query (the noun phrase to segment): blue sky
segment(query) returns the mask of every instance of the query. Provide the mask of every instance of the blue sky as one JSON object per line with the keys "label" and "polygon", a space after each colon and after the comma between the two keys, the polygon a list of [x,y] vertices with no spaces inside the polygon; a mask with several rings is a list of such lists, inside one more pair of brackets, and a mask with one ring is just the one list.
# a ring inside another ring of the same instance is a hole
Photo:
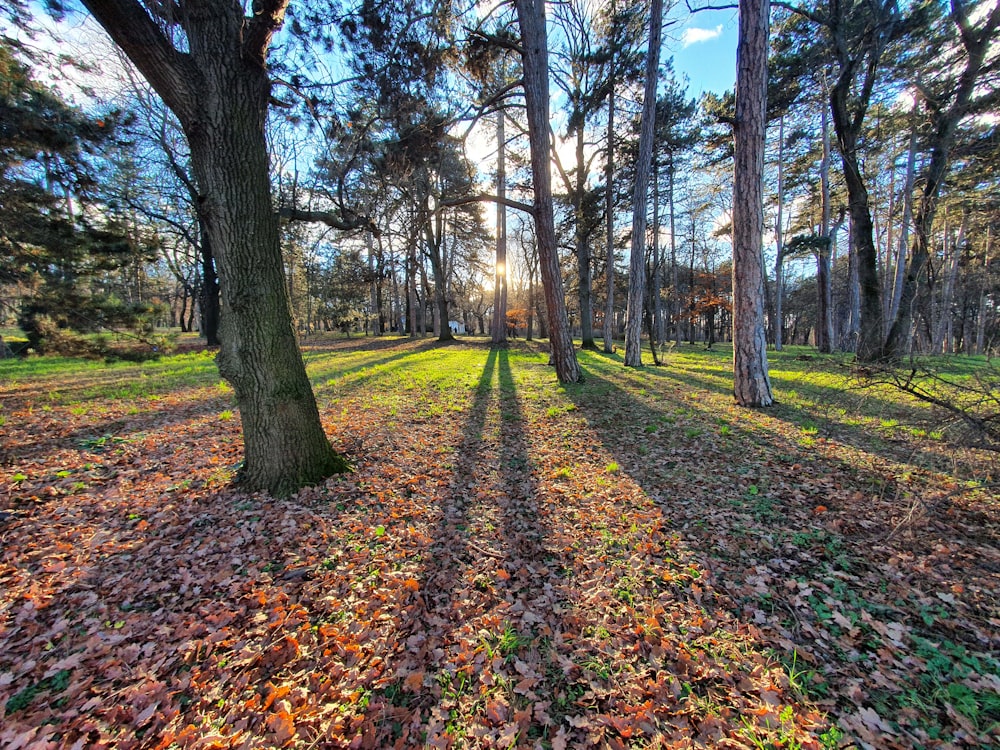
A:
{"label": "blue sky", "polygon": [[734,87],[736,72],[737,14],[735,10],[710,11],[688,14],[686,9],[681,9],[680,22],[667,29],[664,39],[663,57],[672,56],[677,74],[686,74],[690,80],[689,94],[696,98],[706,91],[721,93]]}

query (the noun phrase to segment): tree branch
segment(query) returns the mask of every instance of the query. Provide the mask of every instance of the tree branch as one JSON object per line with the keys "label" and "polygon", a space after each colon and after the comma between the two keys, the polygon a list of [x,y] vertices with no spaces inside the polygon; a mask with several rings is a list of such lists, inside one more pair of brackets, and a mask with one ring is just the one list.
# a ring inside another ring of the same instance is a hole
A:
{"label": "tree branch", "polygon": [[200,79],[200,72],[187,55],[178,51],[157,26],[145,9],[135,0],[82,0],[83,4],[159,95],[184,124],[189,124],[198,113],[198,100],[195,83]]}
{"label": "tree branch", "polygon": [[492,202],[533,215],[535,206],[508,198],[500,198],[499,196],[487,194],[477,194],[442,200],[434,210],[439,211],[445,208],[460,206],[480,202]]}
{"label": "tree branch", "polygon": [[287,221],[298,221],[316,223],[322,223],[332,228],[344,231],[363,229],[370,231],[377,237],[381,231],[369,217],[356,217],[347,219],[332,211],[318,211],[298,208],[290,206],[283,206],[278,209],[279,217]]}
{"label": "tree branch", "polygon": [[272,35],[282,26],[284,16],[289,0],[253,0],[253,16],[247,24],[248,32],[244,37],[243,47],[247,56],[254,60],[263,68],[266,64],[267,52]]}

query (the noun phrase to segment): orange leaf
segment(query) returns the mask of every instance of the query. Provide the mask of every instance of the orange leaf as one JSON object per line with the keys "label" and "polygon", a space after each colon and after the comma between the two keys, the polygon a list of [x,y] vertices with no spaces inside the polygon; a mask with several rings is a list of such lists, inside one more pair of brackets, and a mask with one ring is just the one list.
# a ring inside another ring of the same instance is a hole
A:
{"label": "orange leaf", "polygon": [[294,721],[290,713],[286,709],[268,716],[266,721],[267,727],[273,736],[273,740],[279,745],[283,745],[289,741],[295,734],[295,728]]}
{"label": "orange leaf", "polygon": [[404,686],[411,692],[419,692],[423,687],[424,671],[411,672],[404,680]]}
{"label": "orange leaf", "polygon": [[417,592],[420,588],[420,584],[415,578],[411,578],[404,581],[404,586],[406,590]]}

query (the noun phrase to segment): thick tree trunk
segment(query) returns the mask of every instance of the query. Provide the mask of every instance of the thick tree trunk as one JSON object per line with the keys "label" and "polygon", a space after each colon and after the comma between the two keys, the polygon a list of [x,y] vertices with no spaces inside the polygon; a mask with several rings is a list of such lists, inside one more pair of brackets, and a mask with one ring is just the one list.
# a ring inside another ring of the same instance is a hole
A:
{"label": "thick tree trunk", "polygon": [[582,378],[569,329],[556,241],[551,183],[551,170],[547,38],[544,0],[516,0],[516,7],[522,37],[523,55],[523,73],[534,192],[534,213],[540,268],[548,317],[549,336],[552,360],[561,383],[579,382]]}
{"label": "thick tree trunk", "polygon": [[265,60],[271,34],[280,25],[286,3],[282,0],[263,3],[260,15],[248,23],[239,4],[206,2],[196,6],[185,26],[188,52],[180,52],[170,44],[138,3],[131,0],[85,0],[85,4],[176,114],[189,141],[192,165],[201,195],[201,209],[222,286],[221,348],[217,359],[220,373],[232,384],[240,409],[246,455],[237,479],[248,489],[286,495],[348,467],[334,451],[325,435],[292,324],[279,243],[278,217],[271,202],[265,123],[271,87]]}
{"label": "thick tree trunk", "polygon": [[652,0],[650,8],[650,28],[645,75],[643,107],[641,118],[638,156],[636,164],[636,180],[633,193],[629,285],[626,322],[624,365],[634,367],[641,367],[641,336],[646,263],[645,252],[645,238],[647,222],[647,208],[649,179],[652,157],[662,20],[663,0]]}
{"label": "thick tree trunk", "polygon": [[769,6],[768,0],[739,0],[739,38],[737,56],[737,82],[734,167],[733,222],[733,317],[734,395],[739,404],[745,406],[770,406],[773,402],[767,362],[764,306],[763,213],[763,183]]}
{"label": "thick tree trunk", "polygon": [[320,424],[319,415],[293,329],[280,252],[277,217],[271,204],[264,122],[269,83],[263,70],[254,77],[241,61],[230,61],[230,65],[219,65],[213,87],[218,108],[214,110],[206,100],[202,110],[206,120],[186,127],[198,184],[202,190],[208,235],[222,278],[221,347],[218,359],[220,373],[233,385],[240,408],[245,446],[245,460],[238,479],[248,488],[283,496],[347,467],[332,450]]}
{"label": "thick tree trunk", "polygon": [[857,277],[859,297],[858,339],[856,353],[859,361],[868,362],[879,360],[883,355],[884,332],[880,297],[881,293],[878,271],[877,251],[874,244],[873,224],[870,207],[869,195],[863,179],[857,155],[857,133],[850,120],[847,101],[848,93],[847,87],[838,82],[831,94],[832,109],[835,130],[840,148],[844,177],[848,194],[848,210],[851,221],[851,242]]}

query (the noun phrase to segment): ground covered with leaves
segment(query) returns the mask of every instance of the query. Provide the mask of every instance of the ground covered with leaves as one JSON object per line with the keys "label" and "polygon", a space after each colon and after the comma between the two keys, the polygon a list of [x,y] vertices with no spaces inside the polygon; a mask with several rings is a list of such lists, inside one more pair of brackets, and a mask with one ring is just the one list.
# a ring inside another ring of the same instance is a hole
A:
{"label": "ground covered with leaves", "polygon": [[986,747],[1000,743],[1000,558],[993,454],[955,446],[933,413],[888,390],[856,389],[845,361],[795,351],[771,357],[778,407],[757,411],[733,406],[728,351],[674,350],[661,368],[625,369],[616,355],[581,352],[586,383],[559,387],[540,347],[522,342],[495,352],[483,344],[385,340],[306,342],[306,356],[326,429],[355,470],[283,501],[241,493],[229,485],[241,455],[238,412],[207,351],[180,354],[142,365],[107,365],[52,359],[0,364],[0,746],[19,747],[208,748],[683,748]]}

